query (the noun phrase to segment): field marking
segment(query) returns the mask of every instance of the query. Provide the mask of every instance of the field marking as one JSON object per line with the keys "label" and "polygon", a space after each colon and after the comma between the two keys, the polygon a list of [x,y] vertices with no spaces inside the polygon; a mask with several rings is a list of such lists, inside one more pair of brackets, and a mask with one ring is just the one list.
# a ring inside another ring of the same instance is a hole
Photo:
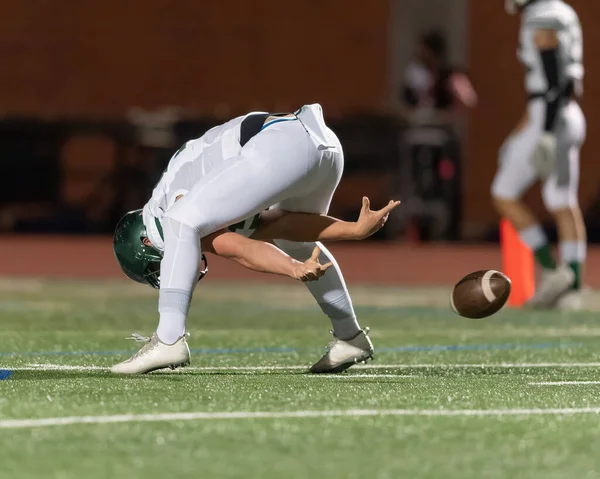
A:
{"label": "field marking", "polygon": [[[552,343],[530,344],[506,343],[500,343],[496,344],[473,344],[451,345],[413,346],[403,346],[379,348],[378,352],[439,352],[462,351],[499,350],[516,350],[566,348],[574,348],[581,347],[583,343]],[[129,355],[134,353],[134,350],[115,350],[111,351],[52,351],[22,352],[8,351],[0,352],[0,357],[54,356],[73,356],[96,355],[104,356],[121,355]],[[227,354],[250,353],[273,353],[290,354],[299,352],[297,348],[281,347],[268,347],[264,348],[216,348],[192,349],[190,353],[199,354]]]}
{"label": "field marking", "polygon": [[[15,367],[8,370],[4,370],[0,369],[0,379],[8,379],[8,377],[4,378],[1,376],[2,371],[8,371],[12,374],[13,371],[108,371],[110,367],[92,366],[78,366],[68,365],[46,364],[33,364],[23,367]],[[335,375],[325,374],[312,374],[305,377],[332,379],[365,378],[405,378],[416,377],[415,375],[389,374],[339,374]],[[205,371],[210,369],[199,367],[187,367],[179,370],[184,372],[189,370],[196,371]],[[173,371],[167,369],[160,371],[156,371],[155,373],[177,374],[178,371]],[[226,370],[231,368],[215,368],[215,370]],[[301,369],[308,370],[308,367],[302,367]],[[293,369],[300,369],[295,367]]]}
{"label": "field marking", "polygon": [[579,381],[554,381],[536,382],[532,382],[528,384],[531,386],[552,386],[575,385],[600,385],[600,381],[587,381],[581,380]]}
{"label": "field marking", "polygon": [[[496,368],[500,369],[555,368],[600,368],[600,362],[584,363],[580,362],[568,363],[549,363],[493,363],[485,364],[481,363],[475,364],[377,364],[357,365],[353,367],[353,371],[366,370],[409,369],[466,369],[470,368],[477,369]],[[293,371],[308,370],[309,365],[298,365],[282,366],[276,365],[274,366],[191,366],[173,372],[166,369],[165,373],[176,373],[180,371],[240,371],[244,372],[277,371]],[[24,366],[0,366],[0,368],[16,371],[108,371],[109,367],[90,365],[86,366],[76,365],[45,363],[35,363]],[[343,375],[339,377],[349,377]]]}
{"label": "field marking", "polygon": [[97,416],[81,416],[27,419],[18,419],[0,420],[0,429],[16,429],[83,424],[105,424],[143,422],[185,421],[202,420],[249,419],[317,418],[330,417],[357,417],[394,416],[465,417],[555,415],[600,414],[600,407],[588,407],[584,408],[523,409],[487,409],[441,410],[396,409],[381,410],[373,409],[361,409],[318,411],[314,410],[271,412],[254,412],[248,411],[226,412],[200,412],[145,414],[136,415],[132,414]]}
{"label": "field marking", "polygon": [[[113,351],[49,351],[27,352],[0,352],[0,356],[12,357],[27,356],[73,356],[96,355],[104,356],[129,355],[135,353],[135,350],[115,350]],[[297,353],[297,349],[284,347],[274,347],[272,348],[235,348],[213,349],[192,349],[190,353],[199,354],[226,354],[249,353]]]}
{"label": "field marking", "polygon": [[306,377],[322,378],[331,379],[344,379],[367,378],[407,378],[418,377],[414,375],[388,374],[353,374],[316,374],[306,375]]}

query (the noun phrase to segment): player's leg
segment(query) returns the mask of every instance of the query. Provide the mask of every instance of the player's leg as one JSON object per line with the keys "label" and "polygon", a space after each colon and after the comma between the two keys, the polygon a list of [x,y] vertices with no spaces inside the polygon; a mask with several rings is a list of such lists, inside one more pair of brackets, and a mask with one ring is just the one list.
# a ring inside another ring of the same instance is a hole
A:
{"label": "player's leg", "polygon": [[295,259],[303,262],[307,260],[316,246],[322,251],[319,260],[322,264],[331,261],[333,265],[320,280],[305,283],[308,289],[322,310],[331,320],[334,335],[339,339],[346,340],[354,338],[361,329],[358,323],[351,299],[340,268],[336,260],[330,251],[320,243],[311,242],[301,243],[282,240],[276,240],[275,244],[281,249]]}
{"label": "player's leg", "polygon": [[[355,337],[360,330],[349,294],[340,267],[331,253],[319,243],[321,250],[320,262],[327,262],[331,261],[333,265],[325,276],[318,281],[305,283],[307,287],[323,311],[331,320],[335,337],[345,340]],[[272,207],[286,211],[319,214],[327,214],[335,191],[343,174],[343,152],[324,152],[331,158],[330,162],[333,168],[322,170],[322,176],[315,184],[313,189],[300,196],[289,198]],[[317,243],[311,241],[306,243],[276,240],[275,244],[288,254],[298,261],[304,261],[309,258]]]}
{"label": "player's leg", "polygon": [[189,364],[190,354],[186,339],[186,320],[194,285],[198,282],[201,257],[198,235],[193,229],[167,217],[162,223],[165,245],[165,253],[161,263],[161,280],[159,296],[159,324],[156,331],[151,338],[133,337],[148,341],[136,354],[129,359],[112,367],[111,372],[121,374],[140,374],[167,367],[176,367]]}
{"label": "player's leg", "polygon": [[577,104],[573,103],[565,108],[563,121],[559,126],[557,133],[557,144],[555,162],[555,169],[545,182],[542,193],[545,205],[555,218],[559,239],[559,247],[562,263],[572,271],[572,294],[566,295],[559,301],[559,306],[578,308],[581,304],[581,297],[577,293],[581,290],[583,269],[586,257],[587,247],[586,228],[578,201],[578,188],[580,172],[580,148],[585,138],[586,125],[582,112]]}
{"label": "player's leg", "polygon": [[331,373],[340,372],[359,362],[365,361],[373,356],[373,346],[368,336],[368,329],[364,330],[359,325],[343,275],[337,262],[329,250],[320,243],[301,243],[278,240],[274,243],[288,254],[299,261],[304,261],[309,257],[315,246],[319,246],[321,251],[320,262],[330,261],[334,264],[321,279],[305,284],[325,315],[329,316],[333,329],[334,341],[325,355],[310,368],[312,373]]}
{"label": "player's leg", "polygon": [[494,205],[499,214],[510,221],[524,243],[528,245],[533,252],[538,263],[545,270],[552,270],[556,268],[556,263],[546,236],[538,220],[522,200],[522,196],[532,185],[537,179],[537,173],[532,160],[539,141],[541,128],[539,121],[545,107],[544,102],[533,102],[529,107],[529,122],[523,129],[509,137],[501,149],[499,156],[499,168],[492,184],[492,196]]}
{"label": "player's leg", "polygon": [[[300,261],[304,261],[309,258],[315,246],[319,246],[321,250],[320,262],[332,262],[333,266],[319,281],[305,283],[310,292],[324,313],[330,318],[336,340],[326,355],[310,369],[313,373],[338,372],[373,356],[373,347],[365,331],[360,328],[342,272],[332,253],[321,244],[312,242],[304,243],[276,240],[275,244],[292,257]],[[343,170],[343,155],[340,144],[336,150],[323,152],[324,160],[332,167],[321,170],[321,177],[316,181],[313,188],[302,195],[286,199],[274,207],[287,211],[321,214],[327,214],[334,193],[340,180]]]}

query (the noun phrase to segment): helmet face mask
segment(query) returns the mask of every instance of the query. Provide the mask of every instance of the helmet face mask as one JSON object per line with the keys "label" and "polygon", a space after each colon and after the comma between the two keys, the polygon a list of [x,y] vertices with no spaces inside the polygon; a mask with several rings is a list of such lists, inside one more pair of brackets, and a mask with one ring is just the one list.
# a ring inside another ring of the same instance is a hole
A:
{"label": "helmet face mask", "polygon": [[160,289],[160,261],[153,261],[148,263],[146,270],[145,277],[146,282],[152,287],[156,289]]}

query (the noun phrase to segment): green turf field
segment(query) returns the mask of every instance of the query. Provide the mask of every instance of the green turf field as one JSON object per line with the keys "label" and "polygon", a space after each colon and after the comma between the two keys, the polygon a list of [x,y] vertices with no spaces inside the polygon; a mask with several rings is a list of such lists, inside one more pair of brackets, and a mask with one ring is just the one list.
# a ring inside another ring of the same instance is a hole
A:
{"label": "green turf field", "polygon": [[190,318],[192,366],[184,370],[137,377],[112,377],[105,369],[135,351],[139,345],[124,338],[135,332],[150,334],[157,323],[155,291],[128,283],[11,281],[0,281],[0,377],[13,376],[0,382],[0,478],[266,478],[600,478],[600,315],[596,313],[528,313],[506,310],[485,321],[470,321],[457,317],[448,309],[446,289],[410,290],[351,287],[362,325],[369,326],[376,350],[375,361],[338,376],[308,376],[305,369],[321,355],[329,339],[329,321],[321,315],[302,286],[234,286],[205,281],[198,290]]}

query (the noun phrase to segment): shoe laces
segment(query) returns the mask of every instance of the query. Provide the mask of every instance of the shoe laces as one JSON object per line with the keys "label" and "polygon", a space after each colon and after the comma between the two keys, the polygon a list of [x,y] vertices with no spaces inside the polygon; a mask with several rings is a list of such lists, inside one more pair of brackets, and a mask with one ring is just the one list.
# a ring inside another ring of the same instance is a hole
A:
{"label": "shoe laces", "polygon": [[130,337],[124,338],[128,340],[133,340],[137,342],[143,342],[145,343],[150,342],[151,338],[146,336],[141,335],[137,333],[132,333],[132,335]]}
{"label": "shoe laces", "polygon": [[[129,337],[125,338],[127,340],[133,340],[137,342],[141,342],[146,343],[150,342],[152,338],[150,337],[144,336],[137,333],[131,333],[133,334]],[[190,333],[185,331],[184,335],[186,339],[190,337]]]}
{"label": "shoe laces", "polygon": [[152,350],[158,343],[158,338],[154,340],[154,337],[147,337],[136,333],[132,333],[131,337],[125,339],[133,340],[137,342],[145,343],[130,359],[129,361],[132,361],[141,356]]}

